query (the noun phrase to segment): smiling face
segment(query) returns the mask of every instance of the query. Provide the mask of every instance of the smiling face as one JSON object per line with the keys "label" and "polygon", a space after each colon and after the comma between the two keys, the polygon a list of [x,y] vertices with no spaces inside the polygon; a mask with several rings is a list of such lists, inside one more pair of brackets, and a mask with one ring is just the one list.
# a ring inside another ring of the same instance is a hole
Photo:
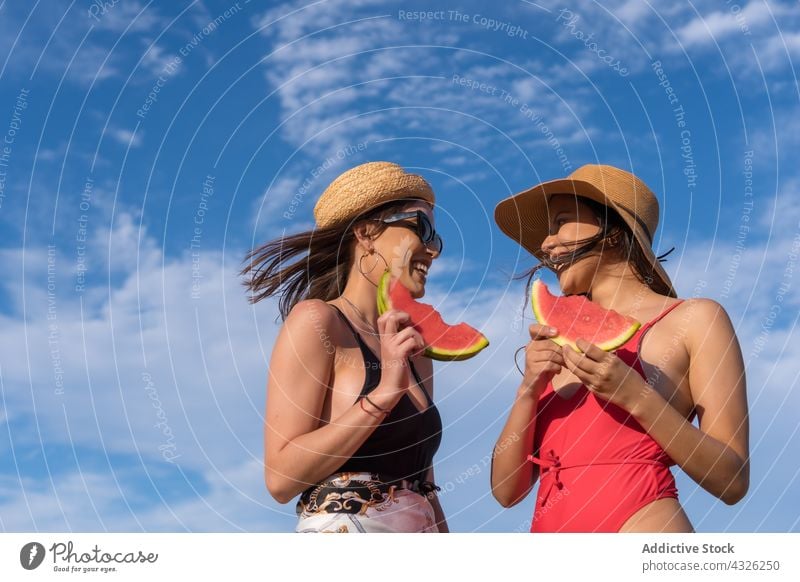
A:
{"label": "smiling face", "polygon": [[[417,224],[417,218],[410,218],[403,221],[406,226],[392,223],[386,225],[385,229],[372,239],[375,251],[385,259],[394,276],[398,278],[407,287],[414,298],[423,297],[428,273],[434,259],[438,257],[439,253],[427,247],[411,227]],[[423,201],[412,201],[399,208],[394,213],[422,211],[435,228],[433,209],[428,203]],[[380,277],[377,267],[373,275]],[[383,263],[379,257],[380,267],[384,267]]]}
{"label": "smiling face", "polygon": [[[596,235],[601,232],[601,220],[589,206],[582,202],[580,198],[570,194],[559,194],[551,196],[548,203],[550,222],[548,235],[542,243],[541,249],[551,259],[562,256],[568,256],[581,247],[575,243]],[[600,266],[602,243],[599,243],[596,251],[572,261],[558,265],[555,269],[562,291],[566,294],[586,293],[590,290],[592,281]]]}

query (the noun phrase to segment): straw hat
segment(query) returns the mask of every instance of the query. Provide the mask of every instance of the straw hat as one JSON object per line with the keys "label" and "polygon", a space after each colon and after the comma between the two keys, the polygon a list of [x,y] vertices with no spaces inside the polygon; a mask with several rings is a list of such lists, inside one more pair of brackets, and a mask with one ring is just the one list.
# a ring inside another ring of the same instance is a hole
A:
{"label": "straw hat", "polygon": [[615,210],[630,228],[638,244],[651,264],[655,266],[654,275],[660,278],[670,291],[670,296],[677,297],[669,277],[652,250],[653,238],[659,219],[659,204],[654,194],[642,180],[628,172],[609,165],[588,164],[577,169],[566,178],[544,182],[499,202],[495,209],[495,221],[503,232],[541,260],[544,256],[540,246],[548,235],[550,219],[548,204],[549,196],[555,194],[572,194],[594,200]]}
{"label": "straw hat", "polygon": [[317,226],[322,228],[349,221],[370,209],[393,200],[408,198],[415,198],[425,200],[431,204],[435,204],[435,196],[428,182],[419,175],[406,173],[402,167],[394,163],[381,161],[365,163],[348,170],[336,178],[325,190],[313,208]]}

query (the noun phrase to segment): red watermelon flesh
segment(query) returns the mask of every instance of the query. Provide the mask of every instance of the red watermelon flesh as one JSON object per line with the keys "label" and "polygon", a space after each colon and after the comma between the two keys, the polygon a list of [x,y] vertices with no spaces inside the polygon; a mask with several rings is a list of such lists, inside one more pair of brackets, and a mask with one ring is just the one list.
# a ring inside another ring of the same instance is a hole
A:
{"label": "red watermelon flesh", "polygon": [[470,359],[490,344],[488,339],[476,329],[463,322],[456,325],[447,325],[433,306],[416,301],[411,295],[409,291],[399,280],[391,278],[391,274],[388,270],[380,280],[377,298],[379,315],[390,309],[394,309],[408,313],[413,327],[419,332],[426,345],[424,355],[432,359],[449,361]]}
{"label": "red watermelon flesh", "polygon": [[578,338],[582,338],[606,351],[611,351],[626,343],[640,327],[640,323],[634,319],[612,310],[605,309],[581,295],[554,296],[540,279],[533,282],[531,295],[533,311],[538,323],[556,328],[559,335],[551,339],[560,345],[571,345],[577,352],[581,351],[575,342]]}

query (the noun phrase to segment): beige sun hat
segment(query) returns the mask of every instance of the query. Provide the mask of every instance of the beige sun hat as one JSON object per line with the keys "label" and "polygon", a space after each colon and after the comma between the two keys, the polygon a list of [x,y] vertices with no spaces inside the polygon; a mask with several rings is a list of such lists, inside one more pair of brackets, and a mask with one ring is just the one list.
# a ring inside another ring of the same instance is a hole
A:
{"label": "beige sun hat", "polygon": [[408,198],[421,199],[435,205],[435,196],[429,183],[419,175],[407,173],[399,164],[383,161],[375,161],[362,164],[344,172],[334,180],[321,195],[314,208],[314,213],[317,227],[323,228],[349,221],[366,211],[389,201]]}
{"label": "beige sun hat", "polygon": [[544,182],[501,201],[495,208],[495,220],[501,230],[540,260],[544,258],[541,246],[549,231],[550,216],[548,202],[550,196],[556,194],[572,194],[594,200],[615,210],[630,228],[638,244],[648,260],[654,267],[654,275],[660,278],[669,290],[669,296],[678,297],[670,279],[652,250],[653,238],[659,219],[659,203],[654,194],[642,180],[627,171],[608,165],[587,164],[577,169],[566,178]]}

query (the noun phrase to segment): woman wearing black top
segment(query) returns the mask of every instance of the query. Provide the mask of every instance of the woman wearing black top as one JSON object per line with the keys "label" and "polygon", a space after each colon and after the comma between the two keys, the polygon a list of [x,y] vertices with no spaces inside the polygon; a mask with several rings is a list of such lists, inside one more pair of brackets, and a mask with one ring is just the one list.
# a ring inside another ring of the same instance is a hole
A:
{"label": "woman wearing black top", "polygon": [[379,279],[387,268],[418,298],[424,294],[428,269],[441,252],[443,242],[433,228],[434,194],[426,181],[389,162],[370,162],[347,171],[331,183],[314,206],[315,230],[271,241],[249,253],[244,270],[252,302],[277,294],[284,323],[275,344],[269,367],[265,431],[265,477],[268,490],[282,504],[299,495],[297,532],[445,532],[447,525],[435,492],[432,460],[441,440],[441,419],[433,401],[432,361],[420,356],[424,346],[421,336],[409,325],[406,313],[393,310],[377,317],[376,290]]}

